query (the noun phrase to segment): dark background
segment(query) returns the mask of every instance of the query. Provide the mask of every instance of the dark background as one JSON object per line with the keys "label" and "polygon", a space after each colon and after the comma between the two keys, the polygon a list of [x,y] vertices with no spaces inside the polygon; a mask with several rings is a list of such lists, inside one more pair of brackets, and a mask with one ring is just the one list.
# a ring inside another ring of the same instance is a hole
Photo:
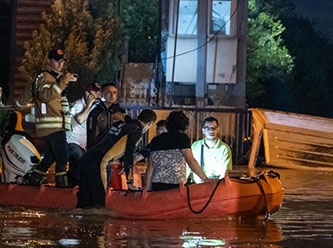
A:
{"label": "dark background", "polygon": [[330,43],[333,43],[333,0],[291,0],[295,6],[297,14],[310,19],[314,21],[314,23],[317,30],[326,37],[330,39]]}

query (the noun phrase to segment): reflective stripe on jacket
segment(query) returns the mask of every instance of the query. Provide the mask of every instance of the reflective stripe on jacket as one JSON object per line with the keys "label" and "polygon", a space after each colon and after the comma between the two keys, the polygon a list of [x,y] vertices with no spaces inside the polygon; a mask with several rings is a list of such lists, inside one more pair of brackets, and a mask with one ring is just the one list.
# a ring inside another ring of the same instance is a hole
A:
{"label": "reflective stripe on jacket", "polygon": [[61,96],[63,89],[60,87],[59,80],[63,74],[52,71],[42,71],[37,77],[34,84],[35,104],[36,128],[36,132],[37,136],[42,137],[58,131],[64,130],[63,126],[64,120],[62,108],[61,104],[62,96]]}

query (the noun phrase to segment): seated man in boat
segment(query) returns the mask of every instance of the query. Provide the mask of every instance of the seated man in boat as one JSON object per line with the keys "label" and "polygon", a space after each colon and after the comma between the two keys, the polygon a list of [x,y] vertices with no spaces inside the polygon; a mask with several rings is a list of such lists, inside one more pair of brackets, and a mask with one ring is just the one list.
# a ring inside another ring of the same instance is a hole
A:
{"label": "seated man in boat", "polygon": [[[225,143],[221,141],[218,137],[219,133],[219,124],[217,119],[211,116],[204,119],[202,123],[202,132],[204,136],[204,139],[198,140],[193,143],[191,147],[193,154],[195,158],[199,163],[202,169],[207,176],[207,177],[221,179],[228,175],[228,171],[232,170],[232,155],[230,147]],[[201,183],[202,181],[197,175],[193,175],[193,174],[188,167],[189,181],[196,183]]]}
{"label": "seated man in boat", "polygon": [[117,102],[118,94],[118,89],[116,83],[106,83],[101,86],[101,91],[102,97],[101,99],[90,112],[87,117],[86,124],[87,122],[86,133],[87,139],[86,146],[87,150],[93,147],[97,142],[101,140],[103,136],[107,133],[112,124],[120,119],[123,120],[124,115],[119,112],[115,112],[115,108],[119,108],[119,103]]}
{"label": "seated man in boat", "polygon": [[150,152],[147,169],[146,178],[146,186],[148,190],[157,191],[170,189],[179,187],[179,184],[186,184],[186,162],[194,172],[205,182],[212,182],[215,180],[210,179],[206,176],[193,156],[191,149],[190,139],[184,132],[187,128],[189,124],[189,120],[183,111],[172,111],[167,118],[166,126],[168,131],[159,135],[152,140],[150,144]]}
{"label": "seated man in boat", "polygon": [[118,121],[111,127],[106,135],[94,146],[85,153],[81,158],[79,162],[79,167],[80,171],[79,182],[78,207],[101,206],[105,206],[106,174],[106,167],[109,161],[120,159],[123,165],[126,176],[128,188],[133,190],[137,188],[133,184],[133,164],[134,154],[143,135],[152,125],[156,118],[156,113],[150,109],[146,109],[141,112],[136,120],[132,120],[129,116],[125,121]]}
{"label": "seated man in boat", "polygon": [[94,82],[86,85],[84,91],[84,95],[79,99],[70,104],[71,124],[72,130],[66,132],[66,138],[68,145],[69,158],[68,161],[70,166],[67,174],[70,185],[78,185],[78,162],[86,150],[87,138],[86,121],[88,116],[90,112],[100,100],[101,96],[101,87],[98,82]]}

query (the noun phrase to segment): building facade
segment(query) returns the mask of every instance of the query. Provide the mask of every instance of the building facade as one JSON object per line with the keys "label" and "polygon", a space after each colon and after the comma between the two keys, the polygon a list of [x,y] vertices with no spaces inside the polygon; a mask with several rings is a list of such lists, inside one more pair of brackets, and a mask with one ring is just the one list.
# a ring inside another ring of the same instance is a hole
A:
{"label": "building facade", "polygon": [[[159,0],[161,11],[161,62],[163,70],[163,79],[161,84],[158,88],[159,105],[169,107],[186,105],[200,107],[219,107],[246,108],[245,93],[245,84],[247,21],[247,15],[248,9],[247,0]],[[41,21],[41,13],[49,9],[52,2],[51,0],[18,0],[8,1],[0,0],[3,5],[10,10],[10,21],[9,49],[5,49],[9,58],[8,74],[1,84],[9,98],[16,98],[26,83],[20,76],[17,70],[20,59],[24,52],[24,41],[30,39],[32,31],[39,28]],[[154,85],[150,85],[144,90],[155,93]],[[8,99],[9,104],[13,99]]]}
{"label": "building facade", "polygon": [[165,106],[184,105],[193,105],[200,107],[215,106],[245,108],[245,84],[247,21],[248,4],[246,0],[171,0],[162,2],[162,63],[165,73],[166,80],[165,85]]}

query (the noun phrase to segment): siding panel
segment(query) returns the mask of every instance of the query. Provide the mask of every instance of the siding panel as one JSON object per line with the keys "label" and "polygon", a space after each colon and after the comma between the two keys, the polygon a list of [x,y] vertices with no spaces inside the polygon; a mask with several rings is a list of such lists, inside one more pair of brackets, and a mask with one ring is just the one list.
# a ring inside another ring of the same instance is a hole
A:
{"label": "siding panel", "polygon": [[17,98],[27,82],[24,81],[23,77],[19,75],[18,67],[19,67],[22,57],[24,54],[24,50],[23,46],[25,41],[29,40],[33,31],[39,28],[39,27],[42,22],[41,17],[41,13],[44,11],[49,11],[51,5],[53,1],[51,0],[17,0],[16,14],[15,21],[15,35],[16,37],[14,46],[15,48],[15,66],[12,86],[13,100]]}

